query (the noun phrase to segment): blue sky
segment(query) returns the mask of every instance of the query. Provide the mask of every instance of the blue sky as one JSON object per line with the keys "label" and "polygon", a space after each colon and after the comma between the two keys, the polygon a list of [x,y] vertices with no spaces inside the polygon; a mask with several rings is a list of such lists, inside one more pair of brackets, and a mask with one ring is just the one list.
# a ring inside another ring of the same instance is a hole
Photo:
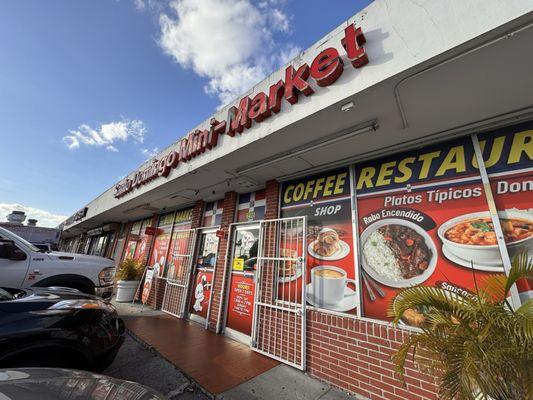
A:
{"label": "blue sky", "polygon": [[80,208],[149,158],[154,149],[164,148],[240,93],[317,40],[368,4],[370,0],[328,2],[289,0],[125,0],[75,1],[7,0],[0,3],[0,163],[3,172],[0,176],[0,222],[13,207],[25,211],[45,225],[53,226]]}

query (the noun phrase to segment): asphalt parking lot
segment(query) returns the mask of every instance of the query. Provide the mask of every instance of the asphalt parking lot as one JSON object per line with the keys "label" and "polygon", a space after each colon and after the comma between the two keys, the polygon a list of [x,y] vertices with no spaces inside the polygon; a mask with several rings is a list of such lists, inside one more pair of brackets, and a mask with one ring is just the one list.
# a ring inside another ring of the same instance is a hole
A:
{"label": "asphalt parking lot", "polygon": [[126,334],[126,339],[117,356],[113,363],[103,373],[113,377],[133,381],[155,389],[172,400],[179,399],[197,399],[208,400],[207,396],[193,385],[191,385],[191,381],[179,371],[170,363],[158,355],[143,346]]}

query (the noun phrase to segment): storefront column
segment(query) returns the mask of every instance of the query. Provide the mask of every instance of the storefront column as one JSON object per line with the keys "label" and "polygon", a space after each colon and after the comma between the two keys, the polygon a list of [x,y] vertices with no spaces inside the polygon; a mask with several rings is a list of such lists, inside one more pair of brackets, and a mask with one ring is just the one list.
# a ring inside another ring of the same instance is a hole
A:
{"label": "storefront column", "polygon": [[205,202],[202,200],[197,200],[192,211],[191,228],[194,229],[198,228],[202,226],[204,207],[205,209]]}
{"label": "storefront column", "polygon": [[223,278],[226,271],[226,264],[229,236],[228,231],[229,225],[235,221],[236,210],[237,208],[238,194],[235,192],[227,192],[224,197],[224,202],[221,223],[221,229],[226,230],[226,235],[220,238],[219,245],[219,251],[215,268],[213,285],[211,293],[212,299],[210,312],[208,318],[208,330],[216,331],[217,324],[221,308],[224,309],[225,305],[221,299],[221,294],[223,291]]}
{"label": "storefront column", "polygon": [[271,180],[266,183],[266,200],[265,219],[274,219],[278,218],[279,214],[279,206],[280,186],[279,182],[275,180]]}

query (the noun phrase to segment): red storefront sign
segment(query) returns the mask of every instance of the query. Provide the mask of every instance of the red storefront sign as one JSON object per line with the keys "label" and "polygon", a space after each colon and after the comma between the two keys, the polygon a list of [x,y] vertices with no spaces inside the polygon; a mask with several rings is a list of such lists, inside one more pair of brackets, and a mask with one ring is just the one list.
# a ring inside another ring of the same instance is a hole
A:
{"label": "red storefront sign", "polygon": [[145,234],[151,236],[156,235],[158,231],[158,229],[154,227],[146,227],[145,230]]}
{"label": "red storefront sign", "polygon": [[[270,86],[268,93],[262,92],[257,93],[253,98],[246,96],[239,100],[238,106],[234,106],[229,109],[226,120],[219,121],[214,118],[210,119],[210,128],[191,132],[179,142],[179,150],[170,152],[159,159],[154,158],[151,165],[134,173],[133,178],[127,178],[116,185],[114,197],[120,198],[135,189],[160,177],[167,177],[172,169],[176,168],[180,162],[186,162],[217,146],[219,135],[227,134],[230,138],[252,127],[252,122],[259,123],[275,114],[280,112],[283,98],[291,105],[296,104],[300,93],[308,97],[315,92],[307,80],[312,77],[320,88],[333,84],[341,75],[344,70],[344,64],[338,51],[334,47],[323,49],[315,58],[309,66],[306,62],[296,69],[291,65],[285,69],[285,80],[281,80]],[[361,29],[352,24],[345,28],[345,35],[341,42],[345,50],[347,58],[354,68],[361,68],[369,62],[364,46],[366,39]]]}

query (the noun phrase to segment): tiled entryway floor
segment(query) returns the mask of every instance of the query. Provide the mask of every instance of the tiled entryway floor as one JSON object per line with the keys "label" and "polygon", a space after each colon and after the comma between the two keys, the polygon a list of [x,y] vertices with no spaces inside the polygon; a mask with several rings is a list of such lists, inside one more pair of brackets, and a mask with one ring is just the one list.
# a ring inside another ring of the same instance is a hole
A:
{"label": "tiled entryway floor", "polygon": [[157,315],[133,316],[124,318],[127,328],[139,339],[151,346],[160,354],[210,393],[216,395],[233,388],[269,370],[279,364],[278,362],[254,352],[247,346],[206,330],[200,325],[164,314]]}

